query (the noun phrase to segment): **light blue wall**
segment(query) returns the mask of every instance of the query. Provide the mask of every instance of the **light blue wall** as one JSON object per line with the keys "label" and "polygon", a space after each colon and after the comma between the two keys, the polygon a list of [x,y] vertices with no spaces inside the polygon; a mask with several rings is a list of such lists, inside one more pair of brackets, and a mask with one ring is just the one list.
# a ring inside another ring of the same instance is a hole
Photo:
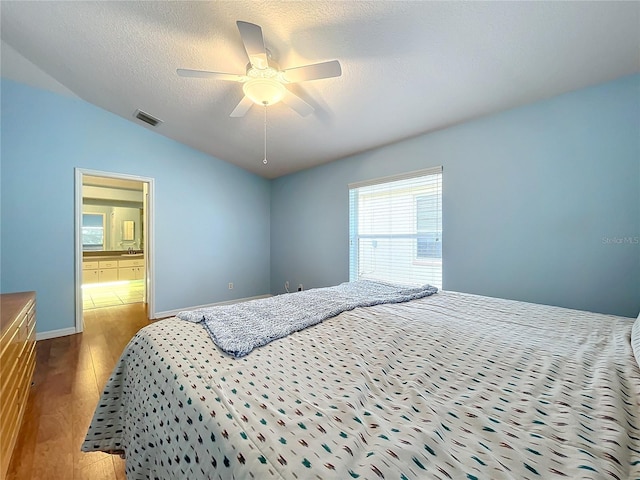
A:
{"label": "light blue wall", "polygon": [[337,284],[348,279],[348,183],[435,166],[443,165],[443,281],[445,289],[636,317],[640,309],[640,74],[602,85],[578,91],[391,145],[273,181],[271,199],[271,293],[282,293],[284,281],[307,288]]}
{"label": "light blue wall", "polygon": [[[38,333],[74,326],[74,167],[156,178],[156,312],[282,291],[284,281],[307,288],[334,284],[348,280],[348,183],[438,165],[444,165],[444,287],[448,289],[632,316],[640,311],[640,244],[615,241],[640,238],[640,76],[636,75],[378,149],[269,182],[250,173],[196,151],[89,104],[1,79],[1,160],[0,291],[36,290],[38,297]],[[234,291],[226,289],[229,281],[234,282]]]}
{"label": "light blue wall", "polygon": [[[156,311],[160,312],[192,306],[269,293],[270,182],[229,164],[194,150],[80,100],[58,95],[2,79],[1,88],[1,286],[1,292],[36,290],[38,306],[38,333],[74,327],[74,167],[155,178],[155,257]],[[234,290],[228,290],[228,282],[234,282]]]}

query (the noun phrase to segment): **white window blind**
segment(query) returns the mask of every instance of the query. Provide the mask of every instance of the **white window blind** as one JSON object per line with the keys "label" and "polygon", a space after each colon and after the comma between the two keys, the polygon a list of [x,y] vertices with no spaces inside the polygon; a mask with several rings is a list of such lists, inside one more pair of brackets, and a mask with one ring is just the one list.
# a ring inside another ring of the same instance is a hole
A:
{"label": "white window blind", "polygon": [[350,280],[369,279],[411,284],[429,284],[442,288],[442,166],[405,175],[349,185],[350,253]]}

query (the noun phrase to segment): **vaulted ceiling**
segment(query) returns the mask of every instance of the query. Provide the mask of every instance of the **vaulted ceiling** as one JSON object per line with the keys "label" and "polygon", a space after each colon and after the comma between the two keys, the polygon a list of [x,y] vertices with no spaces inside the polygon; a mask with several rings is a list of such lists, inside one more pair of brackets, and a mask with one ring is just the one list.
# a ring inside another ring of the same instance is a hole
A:
{"label": "vaulted ceiling", "polygon": [[[417,135],[640,71],[640,2],[492,2],[304,1],[296,2],[250,1],[174,2],[61,1],[33,2],[2,0],[1,4],[2,76],[23,82],[48,88],[80,98],[148,128],[133,116],[138,108],[162,120],[156,132],[270,179]],[[266,46],[282,69],[337,59],[342,65],[342,76],[290,85],[289,89],[316,110],[304,118],[282,103],[267,107],[268,165],[263,165],[264,107],[253,106],[243,118],[229,116],[243,96],[241,84],[219,80],[178,77],[175,69],[182,68],[244,74],[248,60],[236,23],[238,19],[262,26]]]}

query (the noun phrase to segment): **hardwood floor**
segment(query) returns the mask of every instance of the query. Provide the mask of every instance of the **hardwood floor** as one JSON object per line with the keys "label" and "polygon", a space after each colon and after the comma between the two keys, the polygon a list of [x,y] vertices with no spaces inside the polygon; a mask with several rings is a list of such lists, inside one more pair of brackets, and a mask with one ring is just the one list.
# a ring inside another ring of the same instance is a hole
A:
{"label": "hardwood floor", "polygon": [[124,461],[117,456],[100,453],[82,453],[80,449],[102,389],[125,346],[138,330],[150,323],[146,318],[145,304],[140,303],[84,311],[84,333],[36,342],[36,366],[34,378],[17,444],[8,471],[7,480],[108,480],[125,480]]}

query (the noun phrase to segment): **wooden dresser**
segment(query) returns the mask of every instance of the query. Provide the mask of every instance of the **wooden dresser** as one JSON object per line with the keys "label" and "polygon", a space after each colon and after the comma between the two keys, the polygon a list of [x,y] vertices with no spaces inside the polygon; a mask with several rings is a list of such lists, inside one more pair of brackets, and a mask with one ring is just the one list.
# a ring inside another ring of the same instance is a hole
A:
{"label": "wooden dresser", "polygon": [[12,453],[20,428],[26,405],[35,366],[35,326],[36,322],[35,307],[35,292],[1,294],[0,307],[1,312],[0,335],[0,479],[5,479]]}

